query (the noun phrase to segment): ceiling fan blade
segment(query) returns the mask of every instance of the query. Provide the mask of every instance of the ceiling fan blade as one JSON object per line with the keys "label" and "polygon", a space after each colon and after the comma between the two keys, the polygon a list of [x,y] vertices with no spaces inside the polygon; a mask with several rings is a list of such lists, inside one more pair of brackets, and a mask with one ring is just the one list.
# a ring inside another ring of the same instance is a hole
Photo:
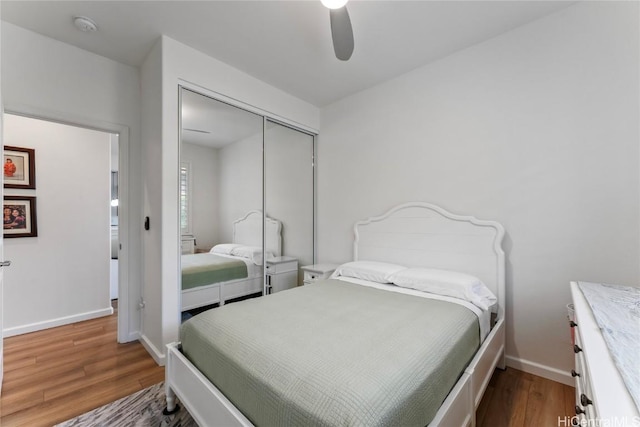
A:
{"label": "ceiling fan blade", "polygon": [[183,128],[184,131],[187,131],[201,133],[209,134],[212,132],[205,130],[196,129],[190,128]]}
{"label": "ceiling fan blade", "polygon": [[352,55],[354,48],[354,43],[352,27],[346,5],[338,9],[330,9],[330,21],[334,50],[337,58],[343,61],[347,61]]}

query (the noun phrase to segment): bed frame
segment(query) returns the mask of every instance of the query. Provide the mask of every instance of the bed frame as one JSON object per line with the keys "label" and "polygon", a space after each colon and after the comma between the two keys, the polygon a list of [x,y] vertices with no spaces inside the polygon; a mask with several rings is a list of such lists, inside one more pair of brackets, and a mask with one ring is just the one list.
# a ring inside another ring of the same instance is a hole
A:
{"label": "bed frame", "polygon": [[[264,279],[262,275],[255,277],[251,277],[215,283],[181,291],[181,311],[188,310],[218,303],[223,306],[226,300],[262,292]],[[250,246],[262,246],[263,232],[263,220],[262,211],[252,210],[243,217],[233,222],[233,243],[238,243]],[[281,236],[282,227],[281,222],[272,218],[265,217],[265,243],[266,249],[271,251],[280,257],[282,241]]]}
{"label": "bed frame", "polygon": [[[475,414],[495,367],[504,369],[505,331],[505,256],[501,246],[505,230],[498,222],[479,220],[473,217],[452,214],[435,205],[417,202],[400,205],[381,216],[370,218],[355,224],[354,259],[381,261],[401,264],[413,267],[439,268],[464,272],[479,277],[497,297],[496,318],[491,331],[443,403],[429,426],[476,426]],[[252,426],[251,422],[205,377],[181,354],[179,342],[168,345],[165,385],[167,400],[166,414],[175,411],[177,396],[199,426]]]}

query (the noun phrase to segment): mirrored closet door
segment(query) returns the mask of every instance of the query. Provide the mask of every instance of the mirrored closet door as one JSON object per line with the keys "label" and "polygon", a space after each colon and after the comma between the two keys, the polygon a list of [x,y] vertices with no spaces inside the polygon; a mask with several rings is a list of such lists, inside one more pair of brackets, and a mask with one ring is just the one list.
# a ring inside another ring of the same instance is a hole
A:
{"label": "mirrored closet door", "polygon": [[[181,291],[182,311],[205,307],[243,296],[262,292],[264,280],[263,264],[259,258],[262,252],[263,164],[263,117],[183,88],[181,94],[180,176],[180,221],[182,249],[181,260]],[[234,280],[234,286],[219,285]]]}
{"label": "mirrored closet door", "polygon": [[301,266],[314,263],[314,136],[272,121],[262,116],[197,93],[181,87],[180,106],[180,222],[181,256],[181,309],[184,318],[200,310],[227,303],[242,298],[276,292],[302,284]]}
{"label": "mirrored closet door", "polygon": [[[300,267],[313,264],[314,256],[314,169],[313,165],[314,147],[314,136],[267,119],[264,141],[264,165],[265,211],[268,217],[278,218],[282,225],[280,257],[273,259],[267,266],[267,291],[275,292],[302,284],[303,279]],[[269,246],[271,236],[265,236],[266,242]]]}

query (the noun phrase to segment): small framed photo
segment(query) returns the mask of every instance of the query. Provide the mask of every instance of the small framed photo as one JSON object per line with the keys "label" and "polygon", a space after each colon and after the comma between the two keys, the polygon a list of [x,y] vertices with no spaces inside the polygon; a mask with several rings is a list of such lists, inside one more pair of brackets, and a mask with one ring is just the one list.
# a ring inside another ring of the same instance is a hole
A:
{"label": "small framed photo", "polygon": [[35,150],[28,148],[9,146],[4,146],[4,188],[35,189]]}
{"label": "small framed photo", "polygon": [[27,196],[4,196],[3,215],[3,232],[4,238],[33,237],[37,237],[36,206],[36,198]]}

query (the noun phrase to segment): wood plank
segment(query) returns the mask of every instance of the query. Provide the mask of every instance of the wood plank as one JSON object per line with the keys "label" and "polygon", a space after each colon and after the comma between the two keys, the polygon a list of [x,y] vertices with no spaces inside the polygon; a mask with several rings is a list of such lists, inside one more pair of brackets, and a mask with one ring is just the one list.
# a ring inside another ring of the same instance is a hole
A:
{"label": "wood plank", "polygon": [[476,426],[481,427],[498,427],[502,426],[515,427],[546,426],[558,426],[558,420],[568,420],[574,415],[572,402],[574,398],[575,388],[511,368],[508,368],[504,371],[497,369],[491,379],[476,414]]}
{"label": "wood plank", "polygon": [[146,388],[159,383],[160,382],[164,381],[165,375],[164,370],[153,370],[149,375],[139,378],[139,381],[142,388]]}
{"label": "wood plank", "polygon": [[37,360],[35,356],[31,356],[22,358],[15,359],[11,364],[10,363],[8,369],[6,365],[4,368],[5,373],[11,370],[9,369],[14,370],[27,367],[28,366],[32,366],[36,364],[36,360]]}
{"label": "wood plank", "polygon": [[111,368],[111,369],[86,375],[81,384],[74,382],[69,382],[44,389],[44,397],[45,401],[51,400],[61,396],[74,393],[79,390],[90,394],[93,393],[92,387],[97,386],[109,381],[115,381],[125,377],[130,378],[137,381],[141,373],[148,369],[152,369],[159,368],[151,358],[143,358],[145,359],[132,361],[128,364]]}
{"label": "wood plank", "polygon": [[49,426],[71,418],[164,380],[164,367],[159,367],[139,342],[120,344],[116,343],[117,329],[117,315],[109,316],[5,339],[5,372],[3,388],[0,397],[0,426]]}
{"label": "wood plank", "polygon": [[0,401],[0,413],[4,416],[29,408],[36,406],[44,401],[44,393],[40,390],[27,389],[12,393],[8,396]]}
{"label": "wood plank", "polygon": [[575,412],[576,401],[575,388],[570,386],[564,385],[563,392],[564,390],[564,413],[568,416],[572,416],[576,415]]}
{"label": "wood plank", "polygon": [[558,425],[559,419],[565,410],[564,401],[564,394],[562,384],[554,381],[545,380],[537,376],[532,382],[529,392],[529,401],[526,409],[524,425],[531,426]]}

